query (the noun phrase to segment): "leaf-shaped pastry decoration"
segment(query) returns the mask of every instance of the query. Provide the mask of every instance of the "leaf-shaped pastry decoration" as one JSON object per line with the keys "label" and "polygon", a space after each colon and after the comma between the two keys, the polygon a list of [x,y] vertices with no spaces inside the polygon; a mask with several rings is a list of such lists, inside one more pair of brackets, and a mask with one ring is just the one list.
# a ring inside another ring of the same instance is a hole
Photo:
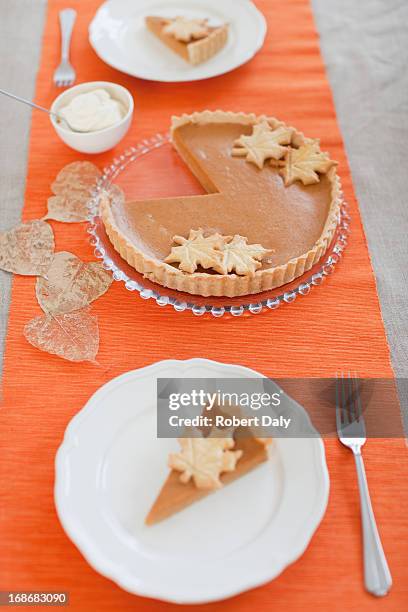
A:
{"label": "leaf-shaped pastry decoration", "polygon": [[179,269],[192,274],[200,264],[204,269],[213,268],[220,262],[220,250],[224,244],[224,239],[220,234],[216,233],[209,236],[204,236],[202,229],[190,230],[188,239],[181,236],[174,236],[173,241],[181,246],[171,248],[171,253],[163,260],[168,263],[179,262]]}
{"label": "leaf-shaped pastry decoration", "polygon": [[225,472],[234,470],[237,462],[242,455],[242,450],[231,451],[235,444],[233,437],[226,438],[214,435],[206,438],[201,437],[187,438],[180,438],[179,441],[181,452],[170,454],[168,464],[170,468],[181,472],[180,481],[183,483],[187,483],[193,478],[195,486],[200,489],[215,489],[221,487],[220,475]]}
{"label": "leaf-shaped pastry decoration", "polygon": [[113,281],[111,274],[103,269],[102,265],[98,262],[84,263],[76,256],[68,252],[57,252],[55,256],[45,278],[38,278],[36,285],[36,295],[41,308],[47,313],[59,314],[81,309],[105,293]]}
{"label": "leaf-shaped pastry decoration", "polygon": [[215,266],[213,266],[214,270],[222,274],[227,274],[233,271],[240,275],[253,275],[257,269],[261,267],[261,261],[274,251],[266,249],[259,244],[247,244],[247,238],[236,234],[230,241],[226,241],[223,246],[221,255],[222,255],[220,263]]}
{"label": "leaf-shaped pastry decoration", "polygon": [[197,40],[206,37],[209,32],[207,20],[197,19],[190,19],[180,16],[166,21],[168,22],[163,29],[164,33],[172,36],[177,40],[185,42],[189,42],[193,40]]}
{"label": "leaf-shaped pastry decoration", "polygon": [[24,223],[0,234],[0,268],[9,272],[24,275],[45,275],[52,261],[54,252],[54,237],[52,229],[49,224],[42,220],[35,220],[30,222]]}
{"label": "leaf-shaped pastry decoration", "polygon": [[86,361],[94,362],[99,346],[99,330],[96,316],[89,314],[88,309],[74,312],[54,315],[37,316],[24,326],[24,334],[27,341],[40,350],[56,355],[64,359],[75,362]]}
{"label": "leaf-shaped pastry decoration", "polygon": [[254,125],[252,135],[243,135],[235,141],[232,151],[232,156],[241,156],[246,157],[246,160],[255,164],[258,168],[262,169],[266,160],[272,158],[277,160],[283,157],[287,151],[287,147],[281,145],[290,145],[293,132],[292,128],[281,126],[275,129],[271,128],[267,121],[263,121]]}
{"label": "leaf-shaped pastry decoration", "polygon": [[318,183],[320,179],[318,173],[326,173],[333,166],[338,163],[330,159],[328,154],[321,151],[316,141],[312,141],[303,145],[297,149],[289,148],[283,161],[278,163],[281,167],[279,173],[283,176],[285,185],[288,186],[293,184],[297,180],[301,181],[304,185]]}
{"label": "leaf-shaped pastry decoration", "polygon": [[74,162],[67,165],[60,171],[51,187],[52,192],[56,195],[50,197],[47,202],[48,212],[44,219],[52,219],[69,223],[86,221],[89,213],[87,205],[90,199],[97,180],[101,175],[99,169],[92,163],[86,161],[84,162]]}

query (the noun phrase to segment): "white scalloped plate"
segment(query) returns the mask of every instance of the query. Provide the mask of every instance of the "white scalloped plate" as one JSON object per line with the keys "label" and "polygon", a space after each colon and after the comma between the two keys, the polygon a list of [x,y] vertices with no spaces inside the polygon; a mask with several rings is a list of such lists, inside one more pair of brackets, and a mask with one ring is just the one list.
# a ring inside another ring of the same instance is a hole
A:
{"label": "white scalloped plate", "polygon": [[[263,377],[258,373],[244,367],[219,363],[203,359],[192,359],[187,361],[163,361],[119,376],[100,388],[68,425],[63,442],[56,456],[55,500],[58,514],[65,531],[94,569],[132,593],[178,603],[202,603],[224,599],[272,580],[303,553],[324,514],[328,499],[329,483],[322,438],[275,439],[269,461],[249,474],[158,525],[151,527],[144,526],[144,519],[168,471],[166,464],[168,452],[176,448],[178,441],[156,438],[156,379],[178,377],[208,378]],[[304,409],[288,397],[284,403],[283,415],[295,417],[300,426],[313,428]]]}
{"label": "white scalloped plate", "polygon": [[[125,73],[144,79],[165,82],[179,82],[205,79],[226,73],[249,61],[262,46],[266,32],[266,23],[264,17],[250,0],[107,0],[98,10],[89,28],[89,40],[96,53],[107,64]],[[209,60],[197,66],[192,66],[167,48],[146,29],[144,19],[146,15],[155,15],[169,17],[180,15],[193,18],[208,18],[211,26],[229,22],[229,35],[227,44],[219,53]]]}

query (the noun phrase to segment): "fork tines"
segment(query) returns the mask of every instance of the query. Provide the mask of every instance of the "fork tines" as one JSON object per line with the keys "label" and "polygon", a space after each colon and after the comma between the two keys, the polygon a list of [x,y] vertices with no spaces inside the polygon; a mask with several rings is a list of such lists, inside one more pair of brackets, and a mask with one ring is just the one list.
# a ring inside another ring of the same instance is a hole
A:
{"label": "fork tines", "polygon": [[336,375],[336,416],[337,428],[339,436],[361,437],[365,436],[365,429],[359,385],[357,376],[349,373],[345,376],[343,372]]}
{"label": "fork tines", "polygon": [[76,75],[75,71],[72,66],[67,60],[63,60],[58,67],[54,73],[54,82],[57,87],[68,87],[72,85],[75,81]]}

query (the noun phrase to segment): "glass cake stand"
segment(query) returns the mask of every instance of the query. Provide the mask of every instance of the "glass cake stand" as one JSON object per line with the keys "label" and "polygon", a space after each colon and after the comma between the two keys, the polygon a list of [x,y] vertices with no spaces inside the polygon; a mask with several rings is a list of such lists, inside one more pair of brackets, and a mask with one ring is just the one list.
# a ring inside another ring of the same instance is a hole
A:
{"label": "glass cake stand", "polygon": [[100,195],[116,186],[120,187],[128,199],[150,198],[205,193],[201,186],[188,170],[170,143],[169,135],[156,134],[153,138],[147,139],[128,149],[105,168],[93,191],[92,197],[89,203],[88,231],[96,258],[102,260],[105,269],[111,271],[114,279],[125,284],[126,289],[137,294],[144,300],[153,299],[160,306],[172,306],[176,312],[191,312],[198,317],[209,313],[215,317],[221,317],[225,315],[240,316],[276,310],[280,306],[294,302],[298,296],[306,296],[312,289],[322,284],[327,276],[333,273],[347,244],[350,220],[347,203],[342,203],[336,233],[330,246],[323,259],[304,275],[281,287],[261,293],[233,298],[223,297],[203,297],[181,292],[163,287],[146,279],[126,262],[121,257],[112,247],[99,216]]}

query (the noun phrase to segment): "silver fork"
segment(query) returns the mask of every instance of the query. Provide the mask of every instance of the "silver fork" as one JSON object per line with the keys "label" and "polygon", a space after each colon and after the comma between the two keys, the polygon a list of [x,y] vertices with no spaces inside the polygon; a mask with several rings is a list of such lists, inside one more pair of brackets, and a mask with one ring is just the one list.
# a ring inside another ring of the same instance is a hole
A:
{"label": "silver fork", "polygon": [[371,503],[370,497],[361,450],[366,441],[366,433],[361,401],[357,379],[350,374],[346,377],[342,374],[336,378],[336,419],[338,436],[343,445],[351,449],[355,458],[360,496],[363,537],[364,572],[365,586],[368,592],[376,596],[385,596],[391,588],[392,580],[378,531]]}
{"label": "silver fork", "polygon": [[69,61],[69,53],[71,37],[77,13],[72,9],[65,9],[59,12],[59,16],[61,33],[61,62],[57,69],[55,70],[53,79],[55,84],[59,87],[66,87],[70,86],[74,83],[76,76],[75,70],[74,69]]}

